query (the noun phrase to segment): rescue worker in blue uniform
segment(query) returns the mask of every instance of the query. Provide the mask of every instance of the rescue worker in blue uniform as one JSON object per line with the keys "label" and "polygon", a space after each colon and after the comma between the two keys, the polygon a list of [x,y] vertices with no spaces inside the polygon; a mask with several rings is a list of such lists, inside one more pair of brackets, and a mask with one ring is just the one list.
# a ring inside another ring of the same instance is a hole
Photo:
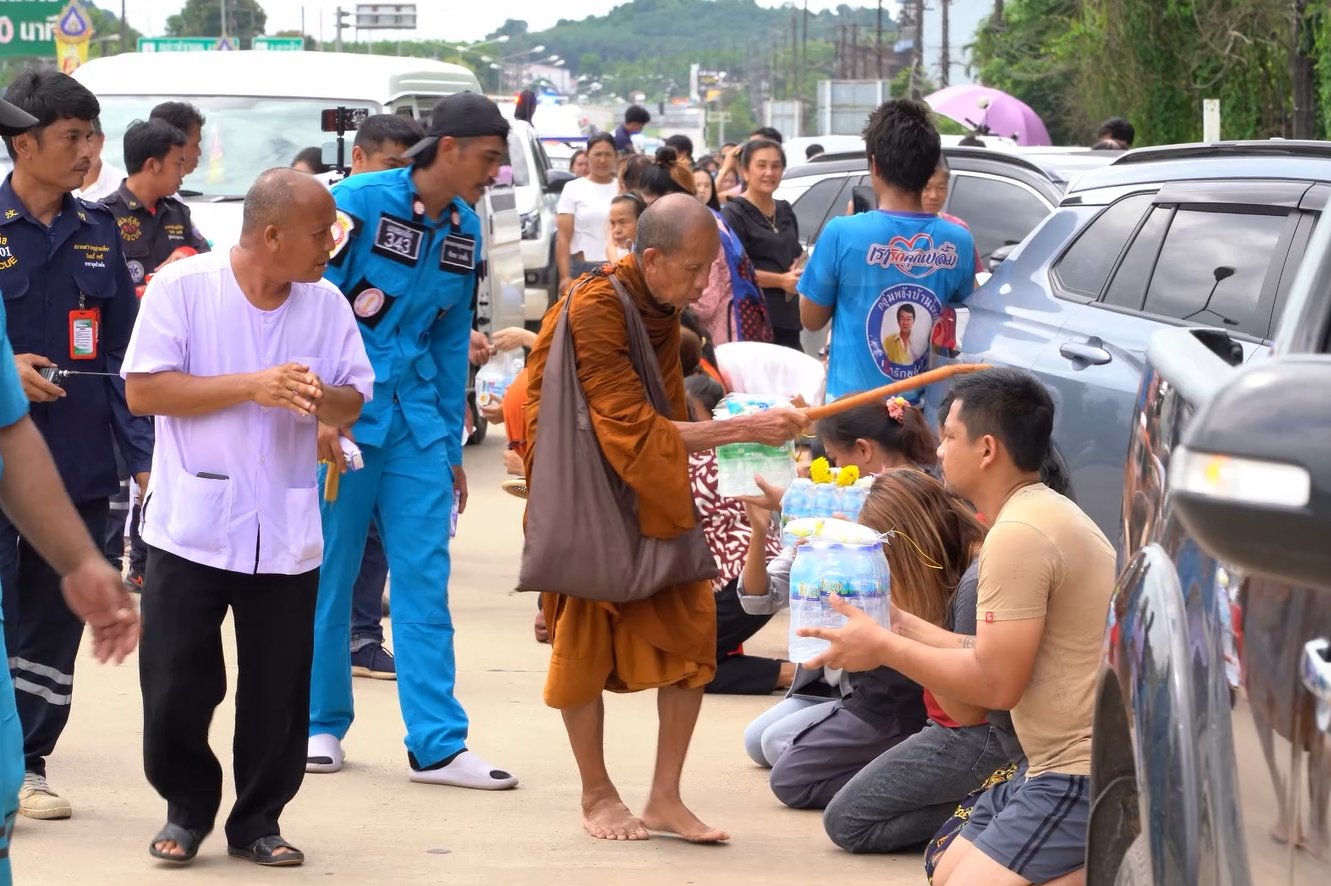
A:
{"label": "rescue worker in blue uniform", "polygon": [[[119,370],[138,307],[113,214],[106,207],[72,197],[92,161],[92,124],[100,109],[94,94],[65,74],[47,70],[22,72],[10,85],[4,98],[36,118],[36,124],[24,132],[3,137],[15,170],[0,186],[0,283],[19,380],[31,404],[31,417],[52,452],[59,475],[93,539],[104,538],[110,499],[120,487],[112,443],[114,438],[141,488],[146,485],[151,462],[152,430],[150,420],[129,413]],[[46,783],[46,757],[51,754],[70,714],[75,661],[84,625],[60,600],[60,575],[7,518],[0,518],[0,565],[6,646],[24,735],[25,773],[19,812],[34,819],[67,818],[71,805]],[[39,373],[42,368],[88,373],[50,380]]]}
{"label": "rescue worker in blue uniform", "polygon": [[320,428],[319,458],[341,469],[340,433],[348,432],[363,452],[364,468],[342,475],[336,501],[323,503],[324,555],[317,605],[307,772],[336,772],[344,760],[341,743],[354,719],[349,645],[352,592],[372,518],[380,529],[392,577],[392,629],[411,780],[481,789],[512,788],[518,780],[467,749],[468,719],[455,695],[454,631],[448,606],[449,527],[455,492],[463,509],[467,494],[461,454],[473,302],[482,258],[482,229],[471,205],[482,198],[505,156],[509,125],[493,102],[473,93],[443,98],[433,109],[429,134],[407,152],[412,166],[350,177],[332,189],[339,209],[327,279],[339,286],[353,307],[375,374],[374,396],[352,429]]}

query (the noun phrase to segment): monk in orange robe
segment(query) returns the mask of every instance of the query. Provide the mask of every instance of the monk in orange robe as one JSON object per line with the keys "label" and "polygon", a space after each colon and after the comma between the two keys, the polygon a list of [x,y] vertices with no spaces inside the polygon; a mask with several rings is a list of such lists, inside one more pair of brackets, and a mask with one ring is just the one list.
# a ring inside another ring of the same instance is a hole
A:
{"label": "monk in orange robe", "polygon": [[[728,840],[728,833],[702,823],[679,797],[682,768],[703,698],[703,688],[715,675],[715,602],[710,581],[670,586],[643,600],[618,605],[545,592],[544,609],[553,649],[543,698],[562,713],[581,776],[583,825],[589,834],[600,839],[642,840],[653,830],[677,834],[696,843]],[[606,460],[637,496],[639,528],[647,537],[674,538],[695,526],[695,514],[688,472],[688,454],[735,441],[780,444],[798,435],[809,424],[801,413],[783,408],[721,422],[689,423],[680,360],[680,311],[700,297],[720,243],[713,215],[687,194],[662,197],[638,220],[637,251],[572,288],[570,316],[579,380],[589,405],[594,430]],[[624,805],[605,768],[603,691],[628,692],[658,689],[659,736],[656,766],[651,791],[640,818]],[[625,286],[646,327],[665,382],[672,414],[663,416],[651,406],[629,358],[625,314],[605,270],[610,270]],[[538,422],[544,371],[561,303],[549,312],[528,362],[527,475],[531,497],[540,496],[540,477],[531,475],[533,455],[540,443]]]}

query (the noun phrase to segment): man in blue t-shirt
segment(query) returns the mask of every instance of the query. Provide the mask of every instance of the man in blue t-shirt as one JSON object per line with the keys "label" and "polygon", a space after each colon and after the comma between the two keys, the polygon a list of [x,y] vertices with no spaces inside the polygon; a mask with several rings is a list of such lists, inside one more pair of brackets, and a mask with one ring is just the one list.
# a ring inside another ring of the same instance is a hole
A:
{"label": "man in blue t-shirt", "polygon": [[[921,194],[941,160],[940,140],[926,105],[906,99],[888,101],[875,111],[864,133],[879,211],[834,218],[825,226],[799,281],[803,327],[814,332],[833,322],[828,365],[827,394],[828,400],[913,377],[927,369],[932,328],[945,306],[960,301],[973,290],[975,244],[968,230],[924,211]],[[919,390],[906,396],[918,401]]]}

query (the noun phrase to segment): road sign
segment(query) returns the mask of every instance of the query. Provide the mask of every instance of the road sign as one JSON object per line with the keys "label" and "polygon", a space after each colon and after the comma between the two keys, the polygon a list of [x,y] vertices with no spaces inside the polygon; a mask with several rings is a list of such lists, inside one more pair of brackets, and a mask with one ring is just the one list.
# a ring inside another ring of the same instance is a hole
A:
{"label": "road sign", "polygon": [[375,4],[356,4],[354,27],[358,29],[385,29],[414,30],[416,26],[416,4],[373,3]]}
{"label": "road sign", "polygon": [[252,50],[283,51],[303,51],[305,47],[304,37],[294,36],[257,36],[253,38]]}
{"label": "road sign", "polygon": [[219,38],[214,48],[219,51],[229,51],[237,49],[238,42],[231,38],[225,37]]}
{"label": "road sign", "polygon": [[138,51],[143,53],[158,52],[182,52],[211,51],[217,49],[222,41],[221,37],[139,37],[137,45]]}
{"label": "road sign", "polygon": [[0,57],[55,57],[55,44],[56,17],[61,13],[65,0],[4,0],[0,5]]}

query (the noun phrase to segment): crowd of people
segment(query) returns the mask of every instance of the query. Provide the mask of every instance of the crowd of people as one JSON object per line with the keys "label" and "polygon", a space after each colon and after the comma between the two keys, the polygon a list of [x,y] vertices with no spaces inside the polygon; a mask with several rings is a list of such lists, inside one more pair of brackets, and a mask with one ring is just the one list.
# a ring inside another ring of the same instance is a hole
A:
{"label": "crowd of people", "polygon": [[[469,499],[462,455],[469,368],[497,350],[529,349],[526,368],[487,417],[506,426],[506,464],[529,503],[524,587],[540,592],[535,636],[552,647],[543,700],[561,712],[580,775],[582,824],[593,838],[636,841],[664,831],[701,844],[730,839],[684,803],[679,784],[704,694],[787,695],[736,737],[785,806],[822,809],[829,840],[852,853],[923,849],[931,882],[1080,883],[1089,805],[1090,700],[1115,559],[1105,536],[1045,476],[1054,405],[1040,383],[1019,371],[993,370],[957,381],[935,417],[912,391],[810,420],[801,408],[911,379],[927,368],[936,325],[975,284],[975,244],[961,220],[940,216],[949,177],[927,107],[891,100],[873,114],[864,133],[877,206],[830,220],[807,256],[790,205],[774,198],[788,161],[778,132],[763,128],[713,161],[680,136],[647,157],[632,148],[650,114],[633,106],[617,133],[592,136],[558,202],[559,298],[539,331],[476,332],[473,299],[483,243],[474,205],[500,173],[509,125],[491,100],[465,93],[440,100],[425,127],[397,116],[370,117],[356,134],[349,177],[332,187],[299,167],[265,171],[246,194],[238,246],[214,253],[176,193],[198,162],[204,116],[181,101],[150,109],[124,133],[124,174],[100,160],[99,102],[75,80],[53,71],[21,74],[0,101],[0,131],[16,168],[0,187],[6,327],[0,350],[0,525],[8,669],[0,683],[0,804],[5,815],[1,884],[14,817],[68,818],[72,805],[45,778],[72,701],[75,658],[87,623],[98,659],[121,659],[139,645],[145,776],[166,802],[166,823],[147,845],[152,858],[181,866],[195,859],[221,808],[222,767],[207,744],[210,719],[226,693],[221,624],[232,613],[239,671],[233,760],[237,798],[224,824],[228,854],[266,867],[302,864],[305,855],[283,837],[279,819],[307,773],[338,773],[354,716],[353,675],[395,679],[406,730],[405,776],[420,783],[484,790],[512,789],[519,778],[470,750],[468,716],[453,692],[457,676],[449,603],[449,526]],[[883,537],[892,581],[892,630],[834,597],[846,627],[807,629],[830,646],[811,662],[750,655],[743,647],[789,600],[793,549],[780,541],[782,491],[759,476],[760,496],[721,495],[716,447],[795,440],[805,468],[814,457],[873,479],[859,522]],[[634,502],[623,530],[671,566],[655,576],[625,561],[624,588],[595,598],[533,567],[542,548],[573,560],[580,540],[552,516],[570,501],[575,403],[581,398],[606,481]],[[640,815],[630,811],[607,773],[602,693],[657,689],[661,732],[650,793]],[[775,394],[790,404],[718,421],[712,416],[728,393]],[[381,605],[391,571],[393,652],[385,648]],[[804,335],[832,325],[830,343],[816,358],[804,352]],[[703,565],[668,557],[688,542],[707,552]]]}

